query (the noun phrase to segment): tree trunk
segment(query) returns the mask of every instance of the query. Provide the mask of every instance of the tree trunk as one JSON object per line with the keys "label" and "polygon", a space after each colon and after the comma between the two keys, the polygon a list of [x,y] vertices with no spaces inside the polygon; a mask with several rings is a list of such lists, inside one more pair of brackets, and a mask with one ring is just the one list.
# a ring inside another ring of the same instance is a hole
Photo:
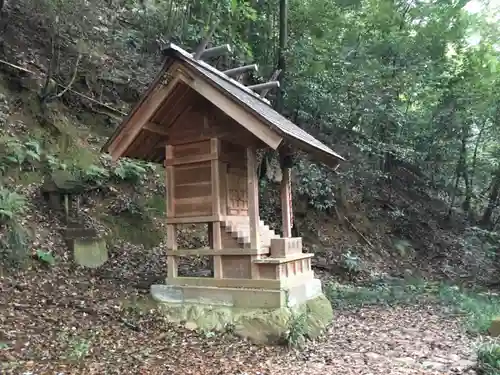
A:
{"label": "tree trunk", "polygon": [[494,210],[498,204],[498,200],[500,193],[500,165],[493,175],[492,183],[487,205],[485,209],[482,217],[480,221],[480,225],[482,228],[489,229],[492,227],[492,215]]}
{"label": "tree trunk", "polygon": [[469,134],[469,128],[467,125],[462,128],[461,151],[460,150],[461,165],[461,172],[465,185],[465,199],[462,205],[463,210],[467,213],[469,213],[471,204],[472,194],[472,186],[470,182],[468,170],[467,159],[467,142]]}
{"label": "tree trunk", "polygon": [[283,85],[285,76],[286,68],[286,61],[285,56],[287,44],[288,34],[287,26],[288,18],[287,12],[288,10],[288,0],[280,0],[279,28],[279,40],[278,61],[277,68],[281,70],[280,77],[279,75],[280,88],[277,93],[276,108],[277,112],[283,114],[284,106],[284,87]]}
{"label": "tree trunk", "polygon": [[462,127],[461,146],[460,151],[459,158],[456,169],[454,189],[451,202],[448,213],[448,218],[450,218],[452,214],[452,210],[458,193],[460,178],[463,178],[465,186],[465,199],[462,206],[465,212],[469,212],[472,193],[472,190],[468,174],[467,161],[467,142],[469,134],[469,128],[467,124]]}

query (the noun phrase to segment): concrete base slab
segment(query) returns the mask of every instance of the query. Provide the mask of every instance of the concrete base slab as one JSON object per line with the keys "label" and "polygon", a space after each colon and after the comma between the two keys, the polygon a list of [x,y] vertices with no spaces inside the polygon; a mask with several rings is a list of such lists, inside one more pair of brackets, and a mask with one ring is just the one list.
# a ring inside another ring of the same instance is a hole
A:
{"label": "concrete base slab", "polygon": [[[159,302],[159,310],[170,322],[183,324],[190,329],[195,329],[205,331],[230,331],[235,334],[249,339],[257,343],[269,344],[281,342],[290,330],[296,325],[296,321],[300,320],[300,335],[305,337],[314,338],[320,335],[332,320],[334,314],[330,303],[323,294],[292,307],[282,307],[269,309],[257,308],[240,308],[232,306],[212,306],[205,304],[199,304],[172,302]],[[153,287],[161,296],[174,300],[175,293],[170,295]]]}
{"label": "concrete base slab", "polygon": [[151,285],[151,292],[152,298],[159,303],[162,314],[171,322],[184,324],[191,329],[222,331],[230,330],[236,334],[260,343],[274,343],[282,340],[284,336],[300,322],[301,335],[313,338],[321,334],[333,317],[333,311],[330,303],[323,294],[320,280],[311,278],[294,284],[287,288],[274,290],[264,289],[234,288],[168,285]]}
{"label": "concrete base slab", "polygon": [[318,296],[322,295],[322,288],[320,280],[312,278],[283,289],[275,289],[231,288],[215,287],[183,285],[166,285],[160,284],[152,285],[150,289],[152,297],[158,302],[171,303],[188,303],[215,306],[226,306],[240,308],[270,308],[293,307],[301,304]]}

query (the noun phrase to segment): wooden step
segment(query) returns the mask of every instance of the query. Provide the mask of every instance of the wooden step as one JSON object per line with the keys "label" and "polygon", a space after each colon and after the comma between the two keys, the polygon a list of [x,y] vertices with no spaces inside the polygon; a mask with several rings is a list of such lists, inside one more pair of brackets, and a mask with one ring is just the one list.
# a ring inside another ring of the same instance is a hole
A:
{"label": "wooden step", "polygon": [[302,253],[283,258],[282,258],[265,257],[253,260],[253,263],[258,264],[280,264],[292,262],[298,260],[304,259],[311,258],[315,255],[311,253]]}
{"label": "wooden step", "polygon": [[[250,246],[250,225],[248,217],[236,217],[236,218],[224,221],[222,225],[225,231],[240,244],[245,248]],[[259,245],[264,248],[270,248],[271,244],[271,240],[277,238],[281,237],[272,230],[261,219],[259,222],[259,231],[261,240]]]}

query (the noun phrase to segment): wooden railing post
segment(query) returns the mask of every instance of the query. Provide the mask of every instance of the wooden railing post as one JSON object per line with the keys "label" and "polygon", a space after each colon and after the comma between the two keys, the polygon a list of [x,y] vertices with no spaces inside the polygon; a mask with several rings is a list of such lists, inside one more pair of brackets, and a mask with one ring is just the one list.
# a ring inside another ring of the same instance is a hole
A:
{"label": "wooden railing post", "polygon": [[256,157],[255,150],[251,148],[247,148],[247,175],[248,197],[248,211],[250,226],[249,225],[250,233],[250,241],[252,249],[257,249],[260,247],[259,228],[259,207],[258,184],[256,165]]}
{"label": "wooden railing post", "polygon": [[291,183],[291,168],[284,168],[283,171],[283,177],[282,177],[280,193],[281,197],[282,223],[283,238],[290,238],[292,235],[291,231],[292,225],[292,206]]}

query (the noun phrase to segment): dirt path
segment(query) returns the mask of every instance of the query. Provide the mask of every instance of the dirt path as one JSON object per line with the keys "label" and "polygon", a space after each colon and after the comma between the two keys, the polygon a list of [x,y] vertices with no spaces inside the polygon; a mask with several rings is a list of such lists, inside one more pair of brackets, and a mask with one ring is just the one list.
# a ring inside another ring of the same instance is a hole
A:
{"label": "dirt path", "polygon": [[35,270],[0,280],[0,341],[4,344],[0,351],[1,373],[20,374],[29,370],[33,375],[44,374],[235,374],[261,375],[268,374],[347,374],[385,375],[394,374],[471,374],[473,340],[464,334],[456,318],[446,318],[430,307],[408,308],[393,308],[371,307],[338,310],[334,322],[325,338],[317,342],[310,343],[301,351],[291,351],[278,347],[259,347],[228,335],[220,337],[207,333],[199,333],[166,324],[154,310],[122,303],[147,292],[109,280],[96,279],[87,274],[70,269],[61,268],[56,270]]}
{"label": "dirt path", "polygon": [[474,365],[473,348],[475,340],[465,334],[458,319],[444,316],[435,306],[405,308],[401,307],[389,308],[377,306],[337,311],[336,317],[326,340],[312,344],[298,357],[307,361],[308,365],[317,369],[317,374],[334,373],[342,368],[342,374],[371,374],[375,375],[404,374],[474,374]]}

